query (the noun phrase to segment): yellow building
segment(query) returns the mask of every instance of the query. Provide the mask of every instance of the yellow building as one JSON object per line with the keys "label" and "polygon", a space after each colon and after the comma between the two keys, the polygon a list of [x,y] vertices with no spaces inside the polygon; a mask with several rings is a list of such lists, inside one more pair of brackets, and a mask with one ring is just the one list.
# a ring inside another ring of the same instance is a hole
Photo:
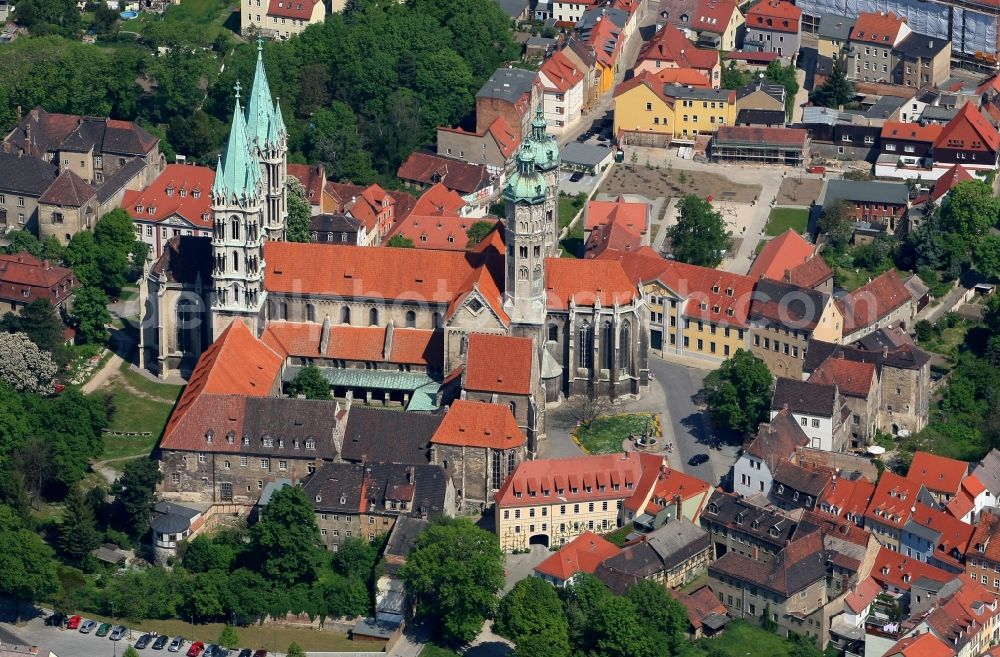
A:
{"label": "yellow building", "polygon": [[820,19],[818,30],[817,49],[819,57],[830,59],[836,59],[846,52],[849,46],[850,34],[856,19],[834,14],[824,14]]}
{"label": "yellow building", "polygon": [[620,84],[615,93],[614,125],[615,135],[623,135],[632,143],[647,143],[655,145],[663,145],[670,140],[692,141],[697,134],[713,134],[719,125],[734,125],[736,117],[736,94],[735,90],[700,88],[670,84],[659,84],[654,76],[646,74]]}
{"label": "yellow building", "polygon": [[673,104],[674,110],[673,137],[677,140],[692,140],[699,134],[713,134],[719,125],[734,125],[736,117],[736,94],[735,90],[690,88],[676,85],[667,85],[663,91],[664,95],[674,100]]}
{"label": "yellow building", "polygon": [[615,91],[614,102],[614,134],[646,135],[655,140],[659,138],[663,142],[656,145],[666,145],[672,137],[674,120],[673,99],[667,97],[662,94],[663,85],[657,83],[654,74],[644,73],[620,84]]}
{"label": "yellow building", "polygon": [[[280,39],[288,39],[292,35],[301,33],[310,25],[324,22],[326,15],[326,3],[321,0],[241,0],[241,32],[245,37],[256,33],[265,38]],[[346,0],[333,0],[333,11],[342,11]]]}

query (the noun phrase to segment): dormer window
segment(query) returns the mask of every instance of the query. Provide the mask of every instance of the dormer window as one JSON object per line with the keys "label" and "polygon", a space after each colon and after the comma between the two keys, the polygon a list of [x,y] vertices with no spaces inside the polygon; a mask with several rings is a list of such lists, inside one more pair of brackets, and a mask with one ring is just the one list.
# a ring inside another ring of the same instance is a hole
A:
{"label": "dormer window", "polygon": [[317,494],[315,497],[315,502],[319,503],[320,502],[322,501],[322,497],[321,494]]}
{"label": "dormer window", "polygon": [[206,442],[210,444],[213,442],[214,434],[214,430],[210,429],[205,433]]}
{"label": "dormer window", "polygon": [[759,529],[760,522],[759,519],[755,519],[752,524],[752,528],[756,530]]}
{"label": "dormer window", "polygon": [[168,186],[166,189],[166,193],[168,197],[172,197],[174,192],[174,190],[172,186]]}
{"label": "dormer window", "polygon": [[228,431],[226,438],[227,444],[231,444],[230,445],[234,444],[235,440],[235,436],[234,432],[230,431],[229,433]]}
{"label": "dormer window", "polygon": [[887,566],[883,566],[881,570],[882,575],[888,575],[889,573],[889,569]]}
{"label": "dormer window", "polygon": [[284,440],[283,438],[279,438],[278,443],[278,447],[280,448],[284,448]]}
{"label": "dormer window", "polygon": [[778,484],[777,491],[780,494],[784,493],[785,487],[782,485],[784,484]]}
{"label": "dormer window", "polygon": [[713,285],[712,290],[712,292],[718,294],[720,291],[720,286],[716,284],[717,285]]}
{"label": "dormer window", "polygon": [[272,447],[273,445],[273,439],[269,437],[266,437],[262,439],[262,443],[264,447]]}
{"label": "dormer window", "polygon": [[197,190],[197,189],[193,191],[193,197],[196,199],[200,198],[200,194],[201,196],[200,190]]}
{"label": "dormer window", "polygon": [[734,316],[734,309],[732,308],[728,308],[726,312],[726,315],[730,317]]}
{"label": "dormer window", "polygon": [[904,574],[902,578],[902,580],[905,584],[906,583],[910,582],[911,578],[912,577],[908,574]]}
{"label": "dormer window", "polygon": [[293,442],[293,449],[294,449],[298,450],[300,447],[299,441],[298,439],[294,439]]}
{"label": "dormer window", "polygon": [[719,509],[718,508],[717,504],[713,502],[708,505],[708,509],[709,513],[716,514],[718,514]]}
{"label": "dormer window", "polygon": [[245,436],[243,436],[241,441],[243,446],[248,446],[250,441],[249,442],[249,437]]}
{"label": "dormer window", "polygon": [[734,295],[734,291],[732,287],[726,289],[726,295],[730,297],[733,297]]}
{"label": "dormer window", "polygon": [[310,438],[305,441],[305,448],[310,450],[315,449],[315,440]]}
{"label": "dormer window", "polygon": [[708,304],[706,302],[702,302],[699,307],[700,307],[701,310],[705,310],[708,308]]}
{"label": "dormer window", "polygon": [[340,504],[342,505],[346,504],[346,496],[342,495],[341,494],[340,500]]}
{"label": "dormer window", "polygon": [[137,213],[142,213],[144,210],[144,206],[140,205],[137,205],[135,208]]}

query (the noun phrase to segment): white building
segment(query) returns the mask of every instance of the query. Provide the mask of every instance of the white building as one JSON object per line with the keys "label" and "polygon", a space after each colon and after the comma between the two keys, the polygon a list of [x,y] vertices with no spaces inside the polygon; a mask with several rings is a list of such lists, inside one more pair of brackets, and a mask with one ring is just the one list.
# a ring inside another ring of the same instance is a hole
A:
{"label": "white building", "polygon": [[543,90],[543,110],[547,125],[554,133],[561,133],[581,118],[584,93],[584,75],[562,51],[557,51],[545,61],[539,72]]}
{"label": "white building", "polygon": [[792,416],[808,439],[809,447],[826,451],[843,451],[846,437],[850,413],[836,386],[825,385],[780,377],[777,380],[773,397],[771,415],[772,421],[781,411],[786,411]]}
{"label": "white building", "polygon": [[756,495],[768,495],[772,486],[774,473],[780,461],[793,458],[796,447],[809,445],[810,441],[797,420],[787,411],[783,409],[773,415],[770,423],[761,425],[755,438],[744,450],[734,465],[734,492],[744,497],[750,497]]}

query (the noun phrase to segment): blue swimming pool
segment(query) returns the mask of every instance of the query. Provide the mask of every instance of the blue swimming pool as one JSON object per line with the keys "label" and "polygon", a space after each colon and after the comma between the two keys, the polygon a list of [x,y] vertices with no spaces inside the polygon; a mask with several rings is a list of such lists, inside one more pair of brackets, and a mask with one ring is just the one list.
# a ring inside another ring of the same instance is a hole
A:
{"label": "blue swimming pool", "polygon": [[138,17],[138,12],[134,11],[124,11],[120,13],[121,18],[128,20],[134,19]]}

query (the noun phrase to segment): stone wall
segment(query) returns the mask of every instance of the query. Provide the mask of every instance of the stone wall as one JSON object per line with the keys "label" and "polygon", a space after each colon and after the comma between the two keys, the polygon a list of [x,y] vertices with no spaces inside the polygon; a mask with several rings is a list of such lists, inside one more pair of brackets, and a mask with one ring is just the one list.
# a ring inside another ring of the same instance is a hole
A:
{"label": "stone wall", "polygon": [[164,499],[182,502],[230,502],[222,497],[222,490],[231,486],[233,504],[256,504],[265,486],[279,479],[289,479],[295,484],[316,469],[319,459],[292,458],[284,455],[278,457],[254,454],[195,452],[168,450],[160,453],[160,469],[163,474],[160,491]]}

